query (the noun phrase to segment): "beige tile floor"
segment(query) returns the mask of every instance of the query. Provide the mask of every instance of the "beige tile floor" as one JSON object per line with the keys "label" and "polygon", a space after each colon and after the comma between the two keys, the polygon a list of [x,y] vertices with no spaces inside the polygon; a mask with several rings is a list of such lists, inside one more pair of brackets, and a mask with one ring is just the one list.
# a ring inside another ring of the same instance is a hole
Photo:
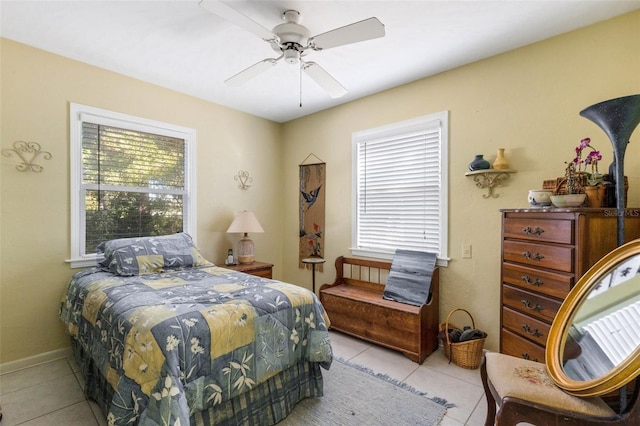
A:
{"label": "beige tile floor", "polygon": [[[441,426],[483,425],[486,411],[479,370],[466,370],[448,363],[441,349],[429,356],[421,366],[400,354],[350,337],[336,332],[330,332],[335,356],[404,382],[429,395],[443,398],[457,405],[449,410]],[[0,426],[47,426],[51,425],[82,426],[106,425],[106,421],[95,404],[84,397],[80,381],[76,378],[77,367],[70,359],[60,359],[0,376],[0,402],[4,415]]]}

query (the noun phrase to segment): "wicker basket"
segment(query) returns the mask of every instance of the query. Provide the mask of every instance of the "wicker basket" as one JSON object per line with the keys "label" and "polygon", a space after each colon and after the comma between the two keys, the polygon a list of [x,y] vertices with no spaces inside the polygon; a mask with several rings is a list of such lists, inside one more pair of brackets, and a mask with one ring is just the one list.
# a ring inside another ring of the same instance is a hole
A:
{"label": "wicker basket", "polygon": [[[559,177],[554,180],[547,180],[543,181],[543,189],[548,190],[554,191],[554,195],[564,195],[568,193],[567,188],[567,181],[566,177]],[[582,190],[587,184],[587,174],[580,174],[576,176],[576,184],[578,190]]]}
{"label": "wicker basket", "polygon": [[458,328],[449,322],[452,315],[457,311],[462,311],[470,316],[472,323],[472,328],[475,328],[475,323],[471,314],[464,309],[457,308],[453,310],[449,313],[445,322],[440,324],[440,331],[444,330],[445,339],[443,343],[445,355],[448,359],[456,365],[466,369],[477,369],[480,365],[482,358],[484,345],[486,338],[476,339],[457,343],[451,342],[448,331],[450,327]]}

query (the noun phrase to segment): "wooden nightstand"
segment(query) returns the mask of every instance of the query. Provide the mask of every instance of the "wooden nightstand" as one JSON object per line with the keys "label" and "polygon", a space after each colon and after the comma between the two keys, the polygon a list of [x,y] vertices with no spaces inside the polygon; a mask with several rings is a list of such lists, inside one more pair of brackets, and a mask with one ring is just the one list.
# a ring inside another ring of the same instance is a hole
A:
{"label": "wooden nightstand", "polygon": [[272,270],[273,264],[255,261],[250,264],[224,265],[225,268],[237,271],[246,273],[252,275],[272,279]]}

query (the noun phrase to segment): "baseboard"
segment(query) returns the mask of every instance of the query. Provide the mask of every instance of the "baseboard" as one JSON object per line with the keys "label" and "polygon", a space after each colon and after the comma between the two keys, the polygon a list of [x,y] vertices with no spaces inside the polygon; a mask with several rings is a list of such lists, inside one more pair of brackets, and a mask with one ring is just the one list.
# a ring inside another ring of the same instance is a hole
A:
{"label": "baseboard", "polygon": [[70,357],[72,355],[71,346],[64,348],[40,354],[34,356],[0,364],[0,375],[3,374],[9,373],[58,359]]}

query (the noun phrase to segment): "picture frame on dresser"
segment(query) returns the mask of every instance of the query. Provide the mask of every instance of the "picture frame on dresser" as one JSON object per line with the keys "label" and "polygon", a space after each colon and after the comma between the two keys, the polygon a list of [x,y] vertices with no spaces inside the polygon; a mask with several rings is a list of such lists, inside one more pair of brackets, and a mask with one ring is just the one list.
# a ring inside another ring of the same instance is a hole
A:
{"label": "picture frame on dresser", "polygon": [[[501,315],[500,352],[544,363],[546,343],[551,325],[561,304],[580,277],[601,258],[617,247],[617,210],[604,208],[548,208],[530,209],[500,209],[502,216],[501,285]],[[625,209],[625,241],[640,238],[640,209]]]}

